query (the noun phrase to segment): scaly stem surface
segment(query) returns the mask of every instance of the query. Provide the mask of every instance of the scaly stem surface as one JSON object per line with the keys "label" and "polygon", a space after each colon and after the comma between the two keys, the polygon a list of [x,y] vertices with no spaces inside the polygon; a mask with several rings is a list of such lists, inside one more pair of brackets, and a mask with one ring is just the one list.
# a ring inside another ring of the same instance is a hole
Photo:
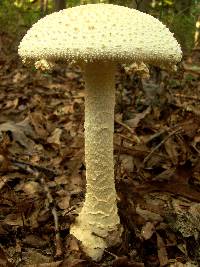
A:
{"label": "scaly stem surface", "polygon": [[114,119],[115,91],[115,80],[114,82],[116,67],[114,64],[99,63],[92,63],[85,66],[84,72],[86,88],[85,103],[85,149],[86,177],[87,183],[85,201],[82,209],[75,223],[71,228],[71,232],[75,237],[81,241],[85,252],[95,260],[99,260],[101,257],[105,248],[118,242],[120,237],[120,224],[117,211],[116,198],[116,194],[114,178],[113,145]]}

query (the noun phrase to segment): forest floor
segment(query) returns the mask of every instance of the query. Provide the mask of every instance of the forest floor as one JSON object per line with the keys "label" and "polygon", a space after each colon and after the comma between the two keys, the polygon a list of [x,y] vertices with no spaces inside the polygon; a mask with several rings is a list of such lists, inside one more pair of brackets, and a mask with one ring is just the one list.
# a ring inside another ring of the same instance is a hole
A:
{"label": "forest floor", "polygon": [[59,68],[52,73],[45,73],[24,67],[17,55],[17,43],[6,33],[0,35],[0,202],[0,266],[51,267],[59,266],[72,267],[113,267],[200,266],[200,222],[200,81],[200,52],[196,51],[184,58],[176,73],[170,74],[153,67],[150,72],[150,80],[140,76],[147,74],[145,68],[129,71],[119,70],[116,77],[116,100],[114,146],[116,187],[118,195],[119,214],[124,230],[121,245],[106,250],[101,262],[96,263],[87,258],[82,251],[77,240],[69,235],[69,229],[77,214],[76,208],[81,206],[84,200],[85,190],[84,135],[84,85],[80,69],[67,67],[63,69]]}

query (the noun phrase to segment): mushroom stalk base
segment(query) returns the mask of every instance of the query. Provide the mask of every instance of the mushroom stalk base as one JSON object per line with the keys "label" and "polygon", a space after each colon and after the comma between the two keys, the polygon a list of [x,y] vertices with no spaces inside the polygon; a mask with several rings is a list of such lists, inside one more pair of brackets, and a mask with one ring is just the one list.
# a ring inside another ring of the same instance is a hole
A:
{"label": "mushroom stalk base", "polygon": [[105,248],[120,242],[121,231],[119,217],[117,212],[116,195],[114,176],[113,147],[114,117],[115,93],[115,76],[116,66],[113,64],[93,63],[86,66],[84,70],[86,88],[85,103],[85,149],[86,177],[87,183],[85,201],[82,209],[75,223],[71,228],[71,232],[76,238],[82,242],[83,249],[92,259],[97,261],[101,259],[103,252]]}

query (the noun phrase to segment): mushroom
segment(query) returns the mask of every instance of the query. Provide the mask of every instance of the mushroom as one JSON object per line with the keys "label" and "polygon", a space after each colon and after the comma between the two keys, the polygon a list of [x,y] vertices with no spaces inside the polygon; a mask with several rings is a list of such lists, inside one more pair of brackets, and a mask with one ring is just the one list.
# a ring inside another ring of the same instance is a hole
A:
{"label": "mushroom", "polygon": [[106,247],[117,244],[120,240],[122,229],[117,209],[117,198],[114,179],[113,145],[115,88],[115,71],[118,63],[128,64],[133,62],[151,64],[173,68],[181,59],[182,53],[179,45],[169,30],[158,20],[150,15],[125,7],[109,4],[89,4],[66,9],[46,16],[33,25],[24,37],[19,46],[19,54],[25,63],[35,63],[43,69],[53,67],[56,62],[79,64],[83,71],[85,82],[85,148],[86,178],[87,182],[85,200],[83,206],[70,231],[82,244],[84,251],[94,260],[100,260]]}

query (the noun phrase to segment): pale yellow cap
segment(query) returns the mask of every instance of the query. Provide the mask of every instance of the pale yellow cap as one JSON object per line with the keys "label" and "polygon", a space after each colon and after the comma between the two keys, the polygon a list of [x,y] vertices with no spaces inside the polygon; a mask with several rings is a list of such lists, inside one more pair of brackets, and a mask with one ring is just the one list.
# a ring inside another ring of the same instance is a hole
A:
{"label": "pale yellow cap", "polygon": [[162,24],[159,20],[150,15],[125,7],[109,4],[89,4],[66,9],[53,13],[41,19],[36,23],[32,27],[23,38],[19,46],[19,54],[25,63],[32,62],[36,63],[42,60],[47,66],[52,65],[54,61],[70,62],[79,63],[91,62],[100,60],[105,61],[111,61],[120,63],[141,62],[158,65],[173,66],[181,60],[182,54],[180,46],[167,27]]}

